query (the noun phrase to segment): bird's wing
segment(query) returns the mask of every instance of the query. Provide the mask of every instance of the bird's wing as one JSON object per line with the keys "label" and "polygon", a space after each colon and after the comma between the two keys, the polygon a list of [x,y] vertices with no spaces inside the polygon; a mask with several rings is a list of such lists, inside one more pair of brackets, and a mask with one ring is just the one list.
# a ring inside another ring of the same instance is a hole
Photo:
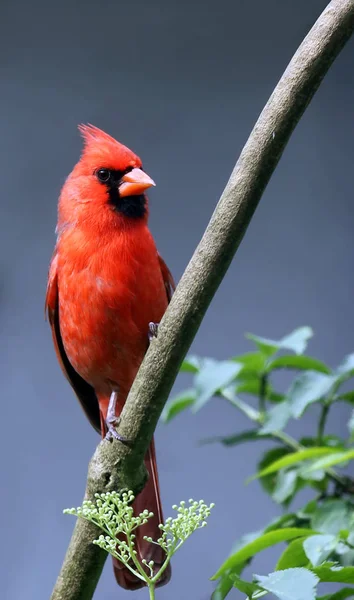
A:
{"label": "bird's wing", "polygon": [[161,271],[166,290],[166,291],[168,302],[170,302],[173,293],[176,287],[173,277],[170,271],[165,262],[159,254],[158,253],[158,257]]}
{"label": "bird's wing", "polygon": [[99,433],[101,432],[100,419],[98,400],[93,387],[82,378],[72,366],[66,354],[63,343],[60,331],[59,314],[59,300],[58,277],[58,255],[55,250],[54,252],[49,271],[45,305],[45,309],[51,328],[54,345],[58,360],[64,374],[71,385],[86,415],[91,424]]}

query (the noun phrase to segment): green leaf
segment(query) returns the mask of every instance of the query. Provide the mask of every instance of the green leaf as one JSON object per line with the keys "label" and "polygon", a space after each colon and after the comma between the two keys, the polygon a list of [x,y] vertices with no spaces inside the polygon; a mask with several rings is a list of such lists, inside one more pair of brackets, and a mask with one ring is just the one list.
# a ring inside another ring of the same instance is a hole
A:
{"label": "green leaf", "polygon": [[288,527],[288,528],[293,526],[297,519],[297,515],[294,513],[287,513],[278,518],[274,519],[263,531],[265,533],[278,529],[282,526]]}
{"label": "green leaf", "polygon": [[354,409],[351,414],[351,416],[348,422],[348,427],[350,435],[350,438],[349,438],[351,442],[354,442]]}
{"label": "green leaf", "polygon": [[303,437],[300,438],[299,442],[302,446],[309,447],[313,447],[317,446],[318,441],[318,437],[316,434],[316,437],[311,437],[307,436]]}
{"label": "green leaf", "polygon": [[265,356],[270,357],[277,351],[281,349],[286,350],[290,350],[298,354],[302,354],[307,346],[307,341],[312,337],[313,333],[311,327],[300,327],[288,335],[277,341],[253,335],[254,334],[247,334],[246,337],[255,343],[259,349]]}
{"label": "green leaf", "polygon": [[232,381],[242,368],[242,365],[229,361],[218,361],[211,359],[205,359],[198,373],[195,377],[195,388],[197,392],[197,399],[193,406],[193,412],[197,411],[204,406],[209,399],[221,388],[228,385]]}
{"label": "green leaf", "polygon": [[343,394],[339,394],[339,396],[335,396],[335,401],[338,402],[342,401],[343,402],[347,402],[350,404],[354,404],[354,391],[350,392],[346,392]]}
{"label": "green leaf", "polygon": [[[298,475],[296,482],[295,487],[291,495],[284,501],[283,506],[283,507],[288,508],[298,493],[299,492],[308,485],[310,485],[316,489],[317,490],[320,484],[316,482],[316,483],[309,482],[311,483],[309,483],[305,481]],[[297,523],[298,526],[301,526],[301,524]]]}
{"label": "green leaf", "polygon": [[332,466],[344,463],[354,458],[354,450],[346,450],[348,451],[338,452],[338,451],[329,456],[322,457],[311,464],[304,469],[304,477],[308,472],[308,474],[319,469],[326,469]]}
{"label": "green leaf", "polygon": [[263,550],[281,542],[291,540],[302,536],[304,537],[316,533],[310,529],[300,528],[283,528],[262,535],[239,550],[226,559],[226,560],[215,574],[213,575],[212,580],[218,579],[225,572],[234,568],[239,564],[244,562]]}
{"label": "green leaf", "polygon": [[[232,579],[231,581],[230,576],[230,571],[226,571],[222,576],[219,581],[211,597],[211,600],[223,600],[229,593],[233,587]],[[238,540],[234,544],[230,554],[231,555],[239,549],[244,546],[251,541],[257,538],[263,532],[258,531],[247,534],[243,536]],[[232,575],[240,576],[248,561],[239,564],[232,572]]]}
{"label": "green leaf", "polygon": [[326,476],[326,472],[322,469],[317,469],[309,470],[309,464],[311,464],[311,461],[307,461],[299,468],[298,473],[299,478],[306,482],[318,482],[322,481]]}
{"label": "green leaf", "polygon": [[344,360],[339,366],[336,371],[337,375],[342,379],[344,375],[346,379],[354,375],[354,352],[353,354],[347,355]]}
{"label": "green leaf", "polygon": [[253,334],[246,334],[246,338],[254,342],[259,350],[264,356],[269,357],[276,353],[279,348],[279,342],[269,339],[257,336]]}
{"label": "green leaf", "polygon": [[290,334],[286,336],[280,340],[280,348],[286,350],[292,350],[296,354],[302,354],[306,348],[308,340],[313,336],[313,331],[309,326],[304,326],[295,330]]}
{"label": "green leaf", "polygon": [[303,543],[306,538],[302,537],[292,541],[287,547],[284,551],[280,557],[276,566],[276,570],[282,570],[290,568],[301,567],[308,565],[308,559],[306,555],[303,547]]}
{"label": "green leaf", "polygon": [[278,474],[274,491],[272,495],[273,500],[279,504],[284,503],[294,492],[296,487],[297,475],[297,469],[293,469],[289,470],[280,471]]}
{"label": "green leaf", "polygon": [[258,433],[258,429],[254,429],[250,430],[246,430],[240,433],[222,437],[216,437],[206,438],[201,440],[201,444],[207,444],[217,442],[221,443],[226,446],[233,446],[249,441],[256,441],[264,439],[264,436],[260,437]]}
{"label": "green leaf", "polygon": [[260,382],[258,378],[254,379],[248,379],[239,378],[241,379],[236,378],[236,385],[234,389],[235,393],[239,394],[244,393],[256,396],[258,396],[260,391]]}
{"label": "green leaf", "polygon": [[331,554],[335,548],[337,543],[336,536],[329,534],[318,535],[310,536],[303,543],[303,548],[308,558],[314,567],[321,565]]}
{"label": "green leaf", "polygon": [[280,394],[276,392],[269,386],[266,390],[266,399],[271,402],[276,403],[280,403],[284,401],[285,400],[285,396],[284,394]]}
{"label": "green leaf", "polygon": [[335,449],[327,447],[312,447],[314,448],[309,448],[295,452],[292,452],[283,457],[276,460],[267,467],[259,472],[249,479],[254,479],[277,472],[281,469],[303,462],[305,460],[335,453],[336,451]]}
{"label": "green leaf", "polygon": [[345,501],[340,499],[327,499],[314,512],[311,519],[311,527],[321,533],[336,535],[342,530],[350,529],[351,521],[351,516],[353,512],[351,505]]}
{"label": "green leaf", "polygon": [[[282,446],[280,447],[274,447],[265,452],[262,458],[257,466],[258,471],[262,471],[279,459],[290,454],[291,450]],[[260,479],[260,483],[263,488],[268,494],[272,495],[275,489],[277,480],[277,476],[273,473],[265,476]]]}
{"label": "green leaf", "polygon": [[183,361],[180,368],[180,372],[197,373],[199,373],[198,372],[203,361],[203,359],[202,359],[197,356],[192,355],[188,355]]}
{"label": "green leaf", "polygon": [[332,373],[331,372],[330,368],[322,362],[312,357],[304,355],[283,355],[272,360],[267,366],[267,372],[282,368],[300,370],[310,370],[328,374]]}
{"label": "green leaf", "polygon": [[224,600],[229,593],[232,589],[233,588],[233,584],[230,578],[226,573],[220,580],[213,593],[211,597],[211,600]]}
{"label": "green leaf", "polygon": [[303,508],[299,509],[296,515],[299,519],[304,519],[309,520],[313,514],[317,509],[318,504],[317,503],[316,499],[309,501]]}
{"label": "green leaf", "polygon": [[242,355],[236,356],[231,359],[233,361],[242,364],[244,368],[243,372],[247,371],[254,372],[258,377],[264,371],[266,360],[263,354],[259,352],[250,352]]}
{"label": "green leaf", "polygon": [[318,401],[324,397],[330,390],[336,380],[334,376],[316,372],[314,371],[307,371],[296,378],[291,385],[287,393],[287,397],[291,407],[291,411],[294,417],[299,418],[310,404]]}
{"label": "green leaf", "polygon": [[247,598],[252,598],[252,597],[254,593],[259,591],[260,589],[258,585],[254,583],[250,582],[248,582],[242,579],[237,575],[232,575],[233,586],[243,593],[246,594]]}
{"label": "green leaf", "polygon": [[335,554],[339,556],[343,556],[345,554],[349,553],[351,550],[350,546],[349,546],[341,541],[337,541],[337,543],[335,549]]}
{"label": "green leaf", "polygon": [[320,566],[311,569],[311,571],[317,575],[321,582],[333,582],[349,584],[354,584],[354,567],[351,566],[347,567],[340,567],[336,566],[330,567],[324,566]]}
{"label": "green leaf", "polygon": [[346,599],[354,596],[354,588],[348,588],[346,587],[333,594],[328,594],[324,596],[318,597],[318,600],[346,600]]}
{"label": "green leaf", "polygon": [[[349,530],[346,538],[343,539],[347,539],[348,543],[352,546],[354,546],[354,528],[352,527],[350,531]],[[344,531],[346,531],[345,529]]]}
{"label": "green leaf", "polygon": [[333,434],[329,434],[322,437],[324,444],[324,445],[333,447],[339,449],[344,449],[345,444],[345,440],[342,438]]}
{"label": "green leaf", "polygon": [[276,405],[269,410],[266,414],[265,418],[265,422],[259,432],[260,435],[268,434],[273,432],[280,431],[287,425],[288,421],[291,417],[290,405],[286,400]]}
{"label": "green leaf", "polygon": [[[244,379],[241,372],[239,377],[236,378],[236,385],[234,389],[235,393],[239,394],[243,393],[258,397],[261,392],[261,383],[259,378],[248,378]],[[276,393],[268,382],[265,389],[265,398],[270,401],[276,403],[280,402],[284,399],[284,395]]]}
{"label": "green leaf", "polygon": [[315,592],[319,579],[314,573],[304,568],[292,568],[280,571],[277,571],[266,576],[255,576],[260,586],[264,589],[273,594],[280,600],[315,600],[316,595]]}
{"label": "green leaf", "polygon": [[196,400],[196,392],[192,387],[191,389],[187,389],[177,395],[166,403],[161,418],[164,423],[170,422],[173,418],[188,407],[193,405]]}
{"label": "green leaf", "polygon": [[340,556],[340,561],[341,565],[346,566],[353,566],[354,562],[354,550],[351,549],[351,550]]}
{"label": "green leaf", "polygon": [[[328,446],[339,449],[339,450],[343,450],[345,446],[345,440],[335,435],[326,435],[322,438],[324,446]],[[311,437],[305,436],[307,437],[301,437],[299,441],[301,445],[308,447],[313,447],[317,445],[318,441],[318,437]]]}
{"label": "green leaf", "polygon": [[349,392],[341,394],[335,397],[335,400],[338,401],[344,401],[349,403],[350,404],[354,404],[354,391],[349,391]]}
{"label": "green leaf", "polygon": [[[340,540],[348,541],[348,543],[351,543],[350,540],[351,533],[346,529],[344,529],[339,531],[339,536]],[[354,536],[352,539],[354,540]]]}

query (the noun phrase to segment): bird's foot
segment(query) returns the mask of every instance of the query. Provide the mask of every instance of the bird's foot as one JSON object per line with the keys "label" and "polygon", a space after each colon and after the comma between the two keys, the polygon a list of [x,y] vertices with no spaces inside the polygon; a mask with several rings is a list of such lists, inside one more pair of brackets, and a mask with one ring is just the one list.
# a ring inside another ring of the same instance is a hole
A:
{"label": "bird's foot", "polygon": [[118,427],[120,421],[120,417],[116,417],[112,420],[108,418],[105,421],[107,429],[107,433],[106,433],[105,438],[108,442],[113,440],[113,438],[123,443],[128,443],[128,440],[117,432],[116,427]]}
{"label": "bird's foot", "polygon": [[111,395],[107,412],[107,416],[105,420],[107,431],[105,438],[107,441],[111,441],[115,439],[125,444],[129,444],[130,442],[128,439],[118,433],[116,429],[120,422],[120,417],[116,417],[116,408],[118,392],[114,391]]}
{"label": "bird's foot", "polygon": [[149,325],[149,331],[148,335],[149,339],[149,343],[151,343],[152,339],[157,337],[159,323],[150,322]]}

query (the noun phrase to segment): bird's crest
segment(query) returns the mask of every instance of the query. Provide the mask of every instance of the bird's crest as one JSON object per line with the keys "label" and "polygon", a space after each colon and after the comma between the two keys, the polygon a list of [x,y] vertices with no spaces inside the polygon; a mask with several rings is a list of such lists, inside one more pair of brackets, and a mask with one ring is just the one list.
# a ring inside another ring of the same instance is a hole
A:
{"label": "bird's crest", "polygon": [[97,127],[91,124],[79,124],[78,127],[84,141],[84,145],[88,146],[93,143],[101,143],[103,142],[116,144],[118,143],[114,138]]}
{"label": "bird's crest", "polygon": [[86,160],[93,161],[104,166],[110,167],[123,170],[130,166],[135,167],[141,167],[141,160],[136,154],[124,145],[119,142],[111,136],[92,124],[80,124],[78,128],[84,140],[84,146],[82,154],[82,160]]}

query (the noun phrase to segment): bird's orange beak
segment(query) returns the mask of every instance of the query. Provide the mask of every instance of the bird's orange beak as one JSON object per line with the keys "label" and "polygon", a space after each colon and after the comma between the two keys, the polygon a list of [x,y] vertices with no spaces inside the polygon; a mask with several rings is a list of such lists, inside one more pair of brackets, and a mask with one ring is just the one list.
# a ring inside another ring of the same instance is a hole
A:
{"label": "bird's orange beak", "polygon": [[120,197],[125,197],[134,195],[138,195],[142,194],[145,190],[152,186],[156,185],[155,183],[145,172],[138,168],[134,168],[133,170],[127,173],[122,177],[121,182],[119,186],[119,193]]}

